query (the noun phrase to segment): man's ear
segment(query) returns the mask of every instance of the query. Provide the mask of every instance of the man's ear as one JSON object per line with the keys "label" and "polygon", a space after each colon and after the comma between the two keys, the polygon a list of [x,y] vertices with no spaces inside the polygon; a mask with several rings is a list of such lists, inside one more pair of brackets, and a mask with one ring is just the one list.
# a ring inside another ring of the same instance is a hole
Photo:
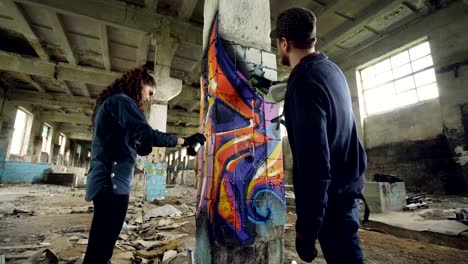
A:
{"label": "man's ear", "polygon": [[290,50],[291,46],[287,39],[283,37],[282,37],[279,42],[280,45],[282,49],[283,50],[287,52]]}

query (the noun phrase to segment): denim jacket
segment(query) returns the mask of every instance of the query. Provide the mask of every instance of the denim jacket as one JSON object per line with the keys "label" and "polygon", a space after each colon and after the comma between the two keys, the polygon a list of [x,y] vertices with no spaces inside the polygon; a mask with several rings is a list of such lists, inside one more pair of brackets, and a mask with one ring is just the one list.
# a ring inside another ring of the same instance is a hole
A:
{"label": "denim jacket", "polygon": [[98,192],[103,188],[107,188],[112,187],[114,194],[120,194],[129,195],[131,183],[133,176],[135,163],[138,150],[135,143],[137,140],[141,146],[168,147],[174,147],[177,143],[177,136],[161,132],[153,129],[147,122],[146,118],[133,99],[122,93],[110,95],[98,108],[95,117],[93,131],[93,136],[91,158],[89,171],[87,177],[87,186],[86,201],[92,201]]}

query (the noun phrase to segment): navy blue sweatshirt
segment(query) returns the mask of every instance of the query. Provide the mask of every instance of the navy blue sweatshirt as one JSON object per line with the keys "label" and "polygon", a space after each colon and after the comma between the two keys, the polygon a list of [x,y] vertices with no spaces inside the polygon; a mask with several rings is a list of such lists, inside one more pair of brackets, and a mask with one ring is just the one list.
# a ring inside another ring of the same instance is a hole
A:
{"label": "navy blue sweatshirt", "polygon": [[[123,93],[119,93],[109,97],[98,107],[94,121],[91,157],[89,172],[87,178],[87,184],[86,201],[91,201],[102,188],[106,185],[113,188],[113,193],[127,195],[129,194],[137,155],[147,155],[151,152],[152,146],[159,147],[173,147],[177,145],[177,136],[161,132],[153,129],[147,122],[146,118],[133,99]],[[137,147],[135,143],[136,141],[140,142],[142,147]]]}
{"label": "navy blue sweatshirt", "polygon": [[285,100],[284,111],[288,136],[293,158],[293,181],[297,216],[296,231],[311,239],[316,239],[324,218],[326,206],[338,206],[348,204],[362,192],[365,183],[364,174],[367,164],[367,157],[358,137],[352,107],[350,92],[345,78],[338,66],[329,60],[325,54],[316,52],[303,58],[290,74]]}

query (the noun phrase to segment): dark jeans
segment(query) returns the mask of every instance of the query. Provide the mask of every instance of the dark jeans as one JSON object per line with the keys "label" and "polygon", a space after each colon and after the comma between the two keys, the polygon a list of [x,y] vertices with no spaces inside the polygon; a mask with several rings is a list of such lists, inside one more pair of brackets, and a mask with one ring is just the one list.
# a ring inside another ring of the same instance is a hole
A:
{"label": "dark jeans", "polygon": [[93,200],[94,206],[94,213],[90,231],[89,239],[86,254],[83,263],[88,264],[104,264],[108,263],[112,256],[114,247],[120,233],[127,211],[129,199],[129,195],[115,195],[112,190],[111,186],[105,186],[96,196]]}
{"label": "dark jeans", "polygon": [[359,222],[358,207],[357,202],[351,202],[347,205],[338,205],[331,203],[327,208],[323,224],[319,233],[319,240],[323,253],[328,264],[364,264],[364,259],[358,235]]}

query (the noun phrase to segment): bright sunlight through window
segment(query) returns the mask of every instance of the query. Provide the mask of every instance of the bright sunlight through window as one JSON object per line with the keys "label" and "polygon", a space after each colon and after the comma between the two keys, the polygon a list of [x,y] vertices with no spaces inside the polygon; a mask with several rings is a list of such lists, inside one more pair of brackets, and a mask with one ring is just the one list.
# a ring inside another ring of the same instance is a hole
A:
{"label": "bright sunlight through window", "polygon": [[21,150],[23,146],[23,143],[25,139],[26,128],[27,122],[27,114],[23,111],[18,109],[17,112],[14,127],[14,131],[10,150],[10,154],[19,155],[21,154]]}
{"label": "bright sunlight through window", "polygon": [[388,111],[438,97],[438,90],[429,43],[426,41],[401,52],[363,69],[359,71],[366,111],[368,116]]}

